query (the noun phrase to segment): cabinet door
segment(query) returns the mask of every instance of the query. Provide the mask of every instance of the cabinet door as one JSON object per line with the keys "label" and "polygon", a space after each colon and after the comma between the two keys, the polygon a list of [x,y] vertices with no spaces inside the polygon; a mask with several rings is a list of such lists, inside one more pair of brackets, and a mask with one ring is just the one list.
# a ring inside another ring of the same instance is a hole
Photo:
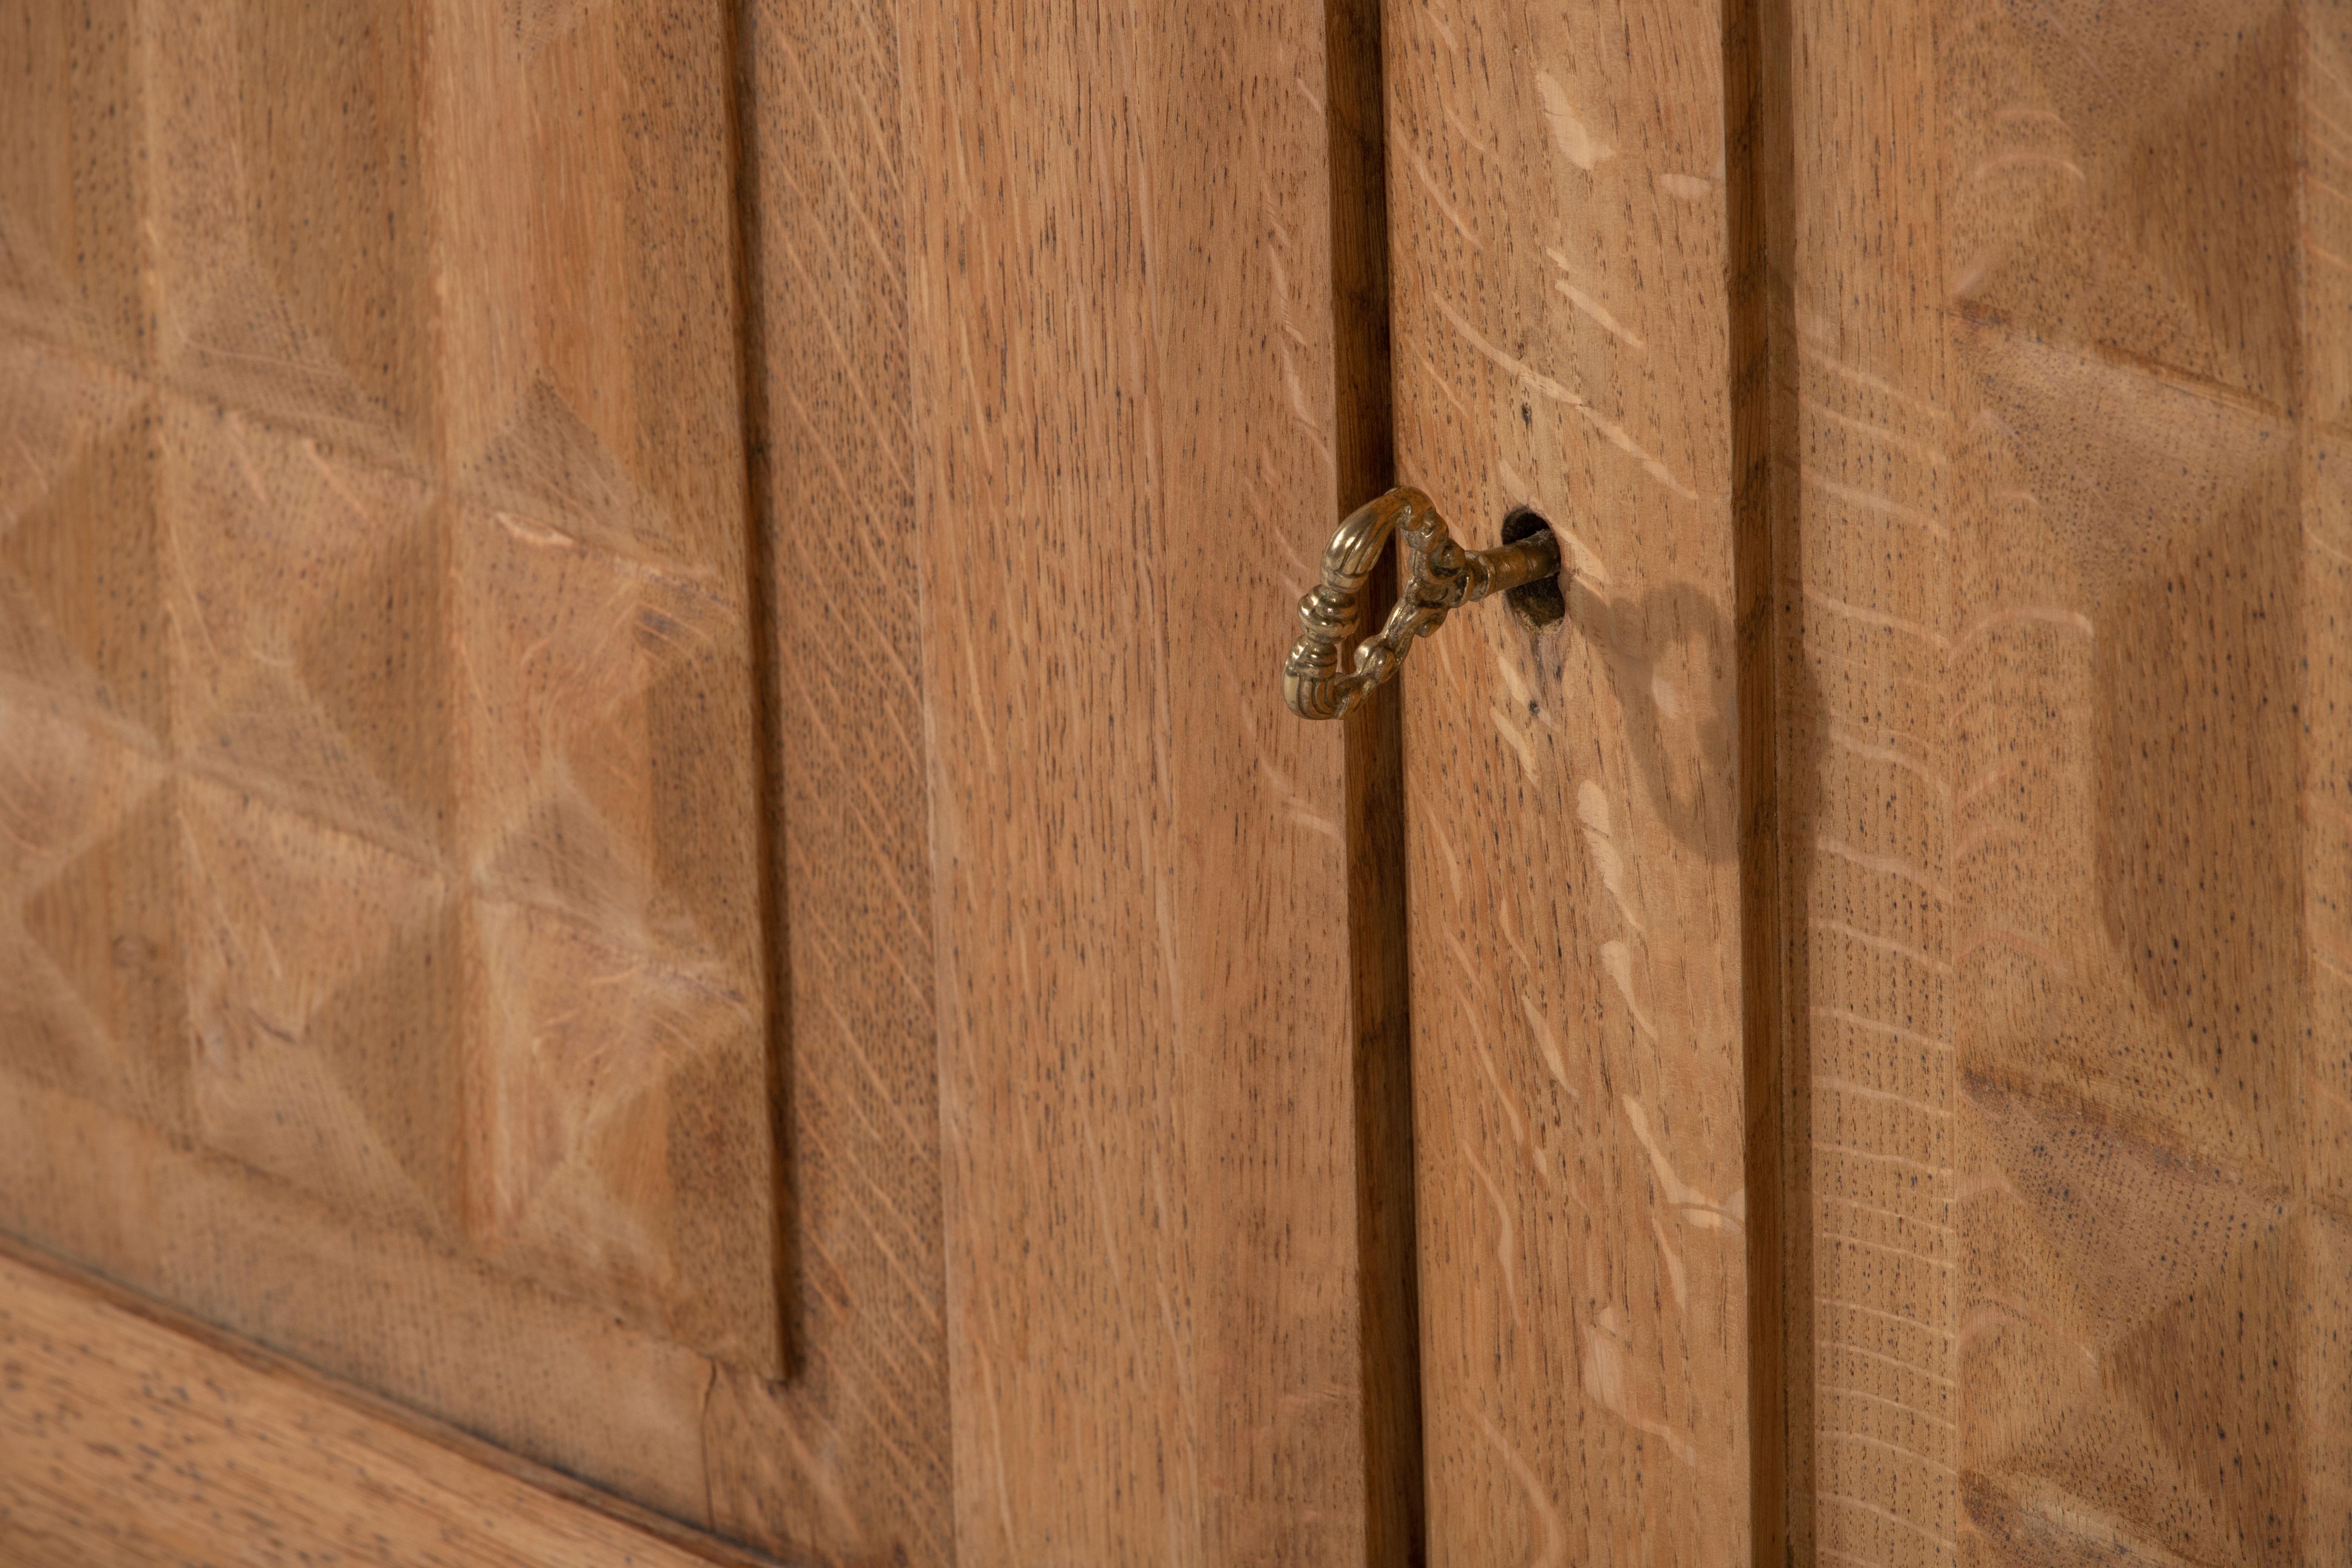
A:
{"label": "cabinet door", "polygon": [[1484,545],[1520,506],[1552,521],[1571,567],[1564,622],[1533,633],[1496,614],[1430,642],[1404,675],[1430,1554],[1462,1563],[2324,1563],[2352,1551],[2348,1106],[2352,550],[2337,449],[2347,394],[2352,36],[2327,6],[2225,0],[2132,13],[2059,3],[1662,5],[1556,10],[1454,0],[1391,14],[1390,97],[1399,465]]}
{"label": "cabinet door", "polygon": [[720,10],[641,4],[512,8],[394,0],[347,6],[96,0],[6,8],[0,391],[12,449],[0,472],[0,1220],[12,1234],[251,1338],[674,1514],[707,1515],[714,1382],[768,1381],[805,1355],[782,1308],[755,660],[728,24]]}
{"label": "cabinet door", "polygon": [[2352,751],[2352,559],[2340,441],[2351,378],[2350,32],[2334,6],[2215,0],[2124,13],[2071,5],[1791,3],[1772,100],[1787,109],[1776,251],[1790,290],[1773,378],[1786,444],[1776,521],[1790,1129],[1789,1449],[1793,1545],[1822,1562],[2337,1563],[2352,1549],[2352,994],[2347,973],[2347,762]]}
{"label": "cabinet door", "polygon": [[[0,1328],[93,1431],[155,1422],[217,1461],[161,1473],[0,1393],[0,1471],[56,1480],[0,1494],[5,1555],[159,1562],[411,1540],[350,1458],[433,1421],[675,1521],[811,1563],[1402,1562],[1417,1537],[1408,1242],[1385,1198],[1410,1163],[1359,1156],[1402,1122],[1402,973],[1352,957],[1396,928],[1395,862],[1365,859],[1349,800],[1394,775],[1394,744],[1292,721],[1274,678],[1285,611],[1333,517],[1386,483],[1376,36],[1367,5],[1106,6],[1068,0],[866,3],[25,0],[0,12],[0,1226],[14,1238]],[[134,1393],[163,1379],[217,1383],[244,1424],[225,1434]],[[322,1443],[319,1513],[284,1512],[261,1458]],[[546,1514],[416,1484],[519,1552]],[[68,1354],[49,1331],[81,1311],[116,1337]],[[43,1281],[37,1257],[112,1281]]]}

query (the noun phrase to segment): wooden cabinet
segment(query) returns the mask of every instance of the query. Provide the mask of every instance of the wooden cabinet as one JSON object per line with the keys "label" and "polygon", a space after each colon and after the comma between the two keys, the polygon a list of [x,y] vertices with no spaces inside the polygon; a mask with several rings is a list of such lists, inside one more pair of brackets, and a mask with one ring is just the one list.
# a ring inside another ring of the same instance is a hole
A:
{"label": "wooden cabinet", "polygon": [[[1073,0],[0,0],[0,1558],[40,1563],[292,1561],[1107,1564],[2333,1564],[2352,1551],[2352,532],[2337,451],[2352,384],[2352,26],[2315,0],[2167,0],[2128,16],[2076,0],[1236,0],[1118,7]],[[1398,481],[1425,489],[1473,546],[1532,511],[1562,542],[1564,617],[1462,610],[1344,724],[1294,718],[1277,679],[1296,602],[1339,516]]]}

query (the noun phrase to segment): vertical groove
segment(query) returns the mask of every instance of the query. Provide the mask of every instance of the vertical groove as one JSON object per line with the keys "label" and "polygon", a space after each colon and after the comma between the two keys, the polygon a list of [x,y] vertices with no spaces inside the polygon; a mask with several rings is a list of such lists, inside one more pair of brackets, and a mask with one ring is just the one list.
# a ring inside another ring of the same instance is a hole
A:
{"label": "vertical groove", "polygon": [[[1383,688],[1344,721],[1350,1001],[1353,1032],[1357,1228],[1368,1563],[1376,1568],[1404,1568],[1425,1562],[1412,1140],[1401,691],[1399,683]],[[1338,510],[1343,514],[1394,484],[1380,0],[1326,0],[1326,45]],[[1397,591],[1391,554],[1368,584],[1367,624],[1377,625]]]}
{"label": "vertical groove", "polygon": [[1791,1563],[1788,1379],[1799,1362],[1789,1338],[1787,1060],[1780,822],[1779,679],[1783,651],[1779,542],[1794,520],[1793,495],[1793,382],[1782,362],[1792,342],[1791,255],[1794,187],[1787,0],[1725,0],[1724,23],[1731,433],[1733,470],[1740,909],[1748,1272],[1751,1560],[1759,1568]]}
{"label": "vertical groove", "polygon": [[779,1329],[778,1363],[787,1379],[798,1370],[803,1329],[801,1318],[793,1187],[793,1121],[789,1113],[790,956],[785,922],[780,670],[782,627],[777,623],[772,457],[765,367],[766,354],[753,37],[759,0],[737,0],[729,41],[726,149],[733,177],[740,397],[745,464],[744,507],[747,619],[754,701],[755,802],[754,851],[759,866],[769,1121],[771,1126],[772,1241]]}

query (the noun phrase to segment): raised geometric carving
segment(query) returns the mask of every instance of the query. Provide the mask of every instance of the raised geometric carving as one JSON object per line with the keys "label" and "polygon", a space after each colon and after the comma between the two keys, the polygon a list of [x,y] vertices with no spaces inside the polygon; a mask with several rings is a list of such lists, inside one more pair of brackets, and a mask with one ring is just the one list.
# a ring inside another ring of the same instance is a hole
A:
{"label": "raised geometric carving", "polygon": [[460,1026],[461,963],[446,881],[434,867],[263,803],[247,792],[192,779],[184,783],[181,818],[187,858],[185,925],[196,1118],[202,1136],[213,1147],[361,1211],[453,1230],[460,1202],[464,1036]]}
{"label": "raised geometric carving", "polygon": [[502,513],[493,519],[468,510],[461,517],[457,578],[467,683],[467,764],[482,885],[490,895],[563,907],[576,918],[730,963],[745,986],[755,973],[756,883],[751,873],[751,759],[747,748],[709,742],[734,732],[750,671],[741,609],[707,588],[593,550],[555,529]]}
{"label": "raised geometric carving", "polygon": [[198,0],[148,15],[156,120],[152,145],[160,366],[179,389],[330,439],[339,450],[401,469],[422,468],[430,458],[431,216],[423,199],[414,5],[394,0],[323,10],[290,4]]}
{"label": "raised geometric carving", "polygon": [[2294,449],[2280,420],[2205,389],[2166,384],[2139,368],[1990,327],[1956,325],[1952,340],[1975,413],[1964,454],[1966,637],[1959,639],[1961,858],[1960,1068],[1968,1086],[1960,1237],[1963,1490],[1976,1531],[2007,1560],[2064,1559],[2090,1532],[2135,1563],[2270,1561],[2285,1541],[2293,1348],[2265,1312],[2294,1267],[2298,1231],[2289,1188],[2298,1024],[2294,724]]}
{"label": "raised geometric carving", "polygon": [[[2294,476],[2292,447],[2278,422],[2200,392],[2160,384],[2141,372],[1989,328],[1958,327],[1953,340],[1985,416],[1967,452],[1967,490],[1987,500],[1970,518],[1969,623],[1982,628],[1969,651],[1961,777],[1988,779],[1963,805],[1961,887],[1982,936],[1972,945],[1973,1070],[2092,1092],[2119,1118],[2160,1121],[2169,1140],[2221,1141],[2235,1159],[2280,1161],[2281,1057],[2260,1043],[2280,1038],[2294,1002],[2284,953],[2263,952],[2264,934],[2293,931],[2294,729],[2288,710],[2297,616],[2289,599]],[[2215,1095],[2241,1114],[2214,1117]]]}
{"label": "raised geometric carving", "polygon": [[0,110],[0,1092],[66,1093],[152,1125],[286,1200],[380,1225],[765,1374],[782,1368],[773,1133],[761,906],[726,28],[718,12],[684,16],[645,0],[436,7],[402,0],[320,7],[294,0],[80,1],[10,15],[24,80]]}
{"label": "raised geometric carving", "polygon": [[2299,26],[2286,0],[2149,0],[2121,27],[2095,0],[1966,0],[1953,6],[1939,61],[1949,173],[1947,266],[1953,297],[2061,339],[2111,347],[2283,405],[2294,395],[2296,110],[2292,57]]}
{"label": "raised geometric carving", "polygon": [[160,589],[163,569],[156,536],[153,409],[134,383],[60,350],[14,342],[0,346],[0,420],[13,434],[16,455],[0,472],[0,669],[76,695],[77,700],[145,728],[160,742],[165,725],[166,664]]}
{"label": "raised geometric carving", "polygon": [[424,436],[431,400],[434,268],[429,250],[434,223],[427,195],[422,97],[428,85],[417,68],[430,13],[413,0],[352,0],[324,7],[286,0],[260,0],[236,6],[235,121],[221,146],[239,181],[242,226],[255,271],[305,339],[317,343],[371,402],[385,409],[402,430]]}
{"label": "raised geometric carving", "polygon": [[1971,1096],[1997,1178],[1982,1179],[1962,1218],[1971,1303],[1962,1329],[1967,1468],[1982,1479],[1977,1506],[1998,1521],[2040,1500],[2104,1521],[2120,1540],[2196,1562],[2269,1561],[2283,1543],[2292,1512],[2293,1360],[2284,1323],[2247,1305],[2287,1300],[2298,1234],[2285,1189],[2251,1184],[2232,1167],[2198,1164],[2084,1113],[1982,1089]]}
{"label": "raised geometric carving", "polygon": [[[2352,540],[2326,426],[2352,398],[2343,325],[2352,296],[2352,81],[2338,11],[2272,0],[2163,0],[2122,11],[2087,0],[1820,1],[1797,6],[1796,410],[1804,465],[1790,537],[1807,602],[1792,649],[1785,832],[1804,911],[1845,931],[1807,931],[1792,957],[1808,1071],[1803,1185],[1816,1210],[1793,1255],[1814,1316],[1811,1381],[1797,1380],[1800,1560],[2002,1564],[2336,1562],[2352,1535],[2344,1181],[2352,1136],[2352,994],[2331,975],[2340,796],[2352,780],[2342,616]],[[1919,978],[1906,991],[1880,978],[1906,961]]]}
{"label": "raised geometric carving", "polygon": [[0,161],[0,324],[129,368],[142,363],[145,324],[138,182],[144,153],[135,0],[62,0],[56,4],[23,6],[10,15],[5,92],[0,94],[0,146],[12,153]]}
{"label": "raised geometric carving", "polygon": [[719,964],[623,942],[554,910],[494,900],[480,907],[488,1018],[478,1073],[478,1237],[489,1251],[563,1289],[610,1301],[631,1316],[755,1364],[774,1357],[774,1279],[757,1254],[713,1245],[759,1211],[772,1176],[767,1148],[759,996],[746,994]]}
{"label": "raised geometric carving", "polygon": [[[479,1233],[482,1243],[560,1287],[611,1300],[754,1361],[773,1353],[774,1278],[754,1255],[683,1247],[686,1238],[723,1234],[755,1212],[772,1177],[761,1126],[765,1098],[748,748],[709,743],[748,684],[741,611],[708,588],[602,552],[547,521],[467,510],[460,520],[460,631],[468,679],[467,759],[488,1005]],[[723,1183],[708,1180],[714,1155],[736,1167]]]}
{"label": "raised geometric carving", "polygon": [[491,511],[506,513],[572,535],[582,542],[625,558],[666,559],[660,544],[667,531],[656,502],[642,492],[614,457],[550,382],[535,380],[517,400],[507,422],[461,473],[467,497]]}
{"label": "raised geometric carving", "polygon": [[163,437],[177,665],[178,741],[192,759],[362,834],[425,854],[456,837],[451,650],[439,531],[423,485],[333,453],[320,440],[274,428],[236,411],[167,397]]}
{"label": "raised geometric carving", "polygon": [[72,990],[93,1029],[62,1018],[52,1027],[13,1037],[12,1065],[35,1079],[117,1107],[162,1126],[184,1126],[188,1086],[184,966],[177,897],[179,857],[170,785],[158,785],[138,799],[99,837],[25,891],[20,911],[23,931]]}

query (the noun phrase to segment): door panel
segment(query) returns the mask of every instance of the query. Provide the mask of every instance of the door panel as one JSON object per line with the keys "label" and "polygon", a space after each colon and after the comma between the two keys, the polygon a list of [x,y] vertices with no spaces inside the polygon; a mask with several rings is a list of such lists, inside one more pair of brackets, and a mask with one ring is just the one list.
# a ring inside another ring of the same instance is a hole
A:
{"label": "door panel", "polygon": [[1507,512],[1530,506],[1552,524],[1570,566],[1567,620],[1534,632],[1497,610],[1465,614],[1414,654],[1403,677],[1430,1550],[1435,1563],[1734,1563],[1748,1549],[1748,1315],[1731,426],[1721,14],[1712,3],[1537,8],[1490,0],[1450,0],[1391,15],[1391,176],[1399,478],[1430,491],[1469,543],[1494,545]]}
{"label": "door panel", "polygon": [[[944,0],[0,4],[0,1322],[50,1405],[0,1394],[0,1542],[57,1559],[222,1554],[297,1489],[332,1500],[302,1527],[355,1552],[501,1517],[466,1550],[664,1555],[709,1542],[587,1522],[583,1487],[808,1563],[2335,1563],[2352,1552],[2352,26],[2305,0],[2168,0],[2132,23],[2075,0],[1685,0],[1629,4]],[[1285,612],[1341,513],[1399,479],[1428,489],[1474,545],[1529,508],[1564,541],[1563,614],[1464,613],[1345,726],[1300,724],[1276,698]],[[86,1431],[169,1430],[168,1475],[59,1434]],[[161,1375],[215,1383],[236,1427],[154,1401]],[[127,1533],[104,1502],[118,1487],[153,1505]],[[115,1281],[67,1283],[24,1246]]]}
{"label": "door panel", "polygon": [[[1366,1415],[1387,1344],[1366,1344],[1356,1160],[1357,1082],[1342,733],[1287,714],[1276,679],[1286,628],[1265,615],[1304,586],[1340,507],[1362,493],[1334,434],[1349,391],[1335,375],[1325,12],[1319,2],[1133,8],[1049,0],[970,0],[904,10],[915,443],[936,924],[959,1560],[966,1563],[1367,1561],[1370,1493],[1394,1486],[1393,1423]],[[1389,1534],[1381,1560],[1402,1561],[1410,1540]]]}
{"label": "door panel", "polygon": [[1792,1530],[1800,1561],[2335,1563],[2347,1550],[2347,1276],[2345,843],[2347,535],[2336,460],[2347,350],[2342,332],[2347,34],[2327,8],[2269,3],[2168,5],[2133,23],[2082,6],[1792,2],[1786,84],[1790,203],[1778,215],[1792,298],[1776,366],[1792,459],[1779,523],[1790,1162],[1788,1302]]}
{"label": "door panel", "polygon": [[1389,734],[1304,730],[1280,710],[1266,603],[1287,600],[1338,513],[1385,484],[1375,40],[1362,7],[757,6],[122,5],[67,21],[19,6],[7,46],[45,97],[7,115],[0,387],[33,460],[11,464],[0,548],[6,1052],[0,1064],[0,1224],[39,1245],[536,1458],[733,1537],[812,1561],[1405,1560],[1418,1536],[1403,1222],[1357,1142],[1402,1136],[1402,984],[1350,948],[1399,912],[1349,825]]}
{"label": "door panel", "polygon": [[782,1370],[754,735],[727,31],[722,15],[633,4],[505,11],[469,5],[131,5],[16,6],[6,20],[12,78],[0,337],[14,444],[0,527],[0,1210],[10,1231],[556,1463],[699,1518],[698,1422],[711,1363]]}

